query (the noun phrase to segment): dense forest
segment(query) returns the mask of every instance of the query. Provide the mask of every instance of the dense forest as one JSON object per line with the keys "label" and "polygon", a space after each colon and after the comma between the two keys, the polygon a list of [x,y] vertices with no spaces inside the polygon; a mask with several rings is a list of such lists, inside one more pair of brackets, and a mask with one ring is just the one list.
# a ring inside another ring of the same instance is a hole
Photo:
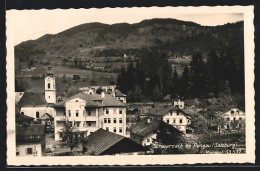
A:
{"label": "dense forest", "polygon": [[206,57],[207,60],[204,60],[200,52],[195,52],[192,56],[192,58],[189,64],[185,66],[183,73],[177,73],[176,69],[173,69],[165,53],[157,49],[150,50],[143,48],[140,60],[137,63],[135,67],[131,62],[127,68],[122,67],[119,75],[117,81],[118,86],[120,90],[128,95],[129,101],[140,101],[144,99],[160,100],[167,95],[169,95],[173,98],[177,96],[181,96],[187,98],[206,98],[219,97],[223,94],[227,96],[238,93],[239,94],[244,94],[244,65],[243,58],[239,58],[237,62],[234,61],[235,58],[232,49],[228,48],[219,51],[211,50]]}

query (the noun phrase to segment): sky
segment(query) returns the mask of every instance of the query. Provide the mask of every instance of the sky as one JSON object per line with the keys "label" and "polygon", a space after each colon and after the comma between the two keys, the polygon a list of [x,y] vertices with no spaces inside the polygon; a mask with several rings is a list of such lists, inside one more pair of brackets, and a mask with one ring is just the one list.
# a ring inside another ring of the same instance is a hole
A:
{"label": "sky", "polygon": [[221,8],[213,8],[213,7],[204,9],[200,8],[192,7],[194,8],[166,7],[161,8],[159,7],[139,8],[123,8],[83,9],[76,9],[64,10],[60,9],[54,10],[24,10],[20,11],[16,10],[12,10],[7,12],[7,20],[11,19],[14,26],[14,32],[15,36],[14,43],[16,45],[24,41],[29,40],[33,40],[38,38],[46,34],[56,34],[60,32],[75,26],[85,23],[95,22],[99,22],[109,24],[120,23],[125,22],[130,24],[139,22],[146,19],[159,18],[172,18],[187,21],[191,21],[203,25],[207,26],[211,26],[222,25],[227,23],[231,23],[243,20],[243,13],[237,11],[237,10]]}

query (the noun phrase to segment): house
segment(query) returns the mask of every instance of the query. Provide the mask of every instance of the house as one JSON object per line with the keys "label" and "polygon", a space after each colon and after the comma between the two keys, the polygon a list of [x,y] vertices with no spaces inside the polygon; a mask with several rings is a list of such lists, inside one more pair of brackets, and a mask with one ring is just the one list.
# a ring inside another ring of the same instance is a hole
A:
{"label": "house", "polygon": [[173,106],[179,107],[180,109],[184,109],[184,102],[183,98],[182,98],[178,96],[177,98],[173,99]]}
{"label": "house", "polygon": [[33,122],[34,118],[28,116],[18,113],[16,113],[15,117],[15,121],[16,125],[29,125]]}
{"label": "house", "polygon": [[187,126],[191,124],[191,118],[183,111],[179,108],[175,106],[169,105],[170,106],[166,105],[162,106],[156,107],[155,108],[147,112],[149,118],[156,118],[165,122],[169,124],[183,132],[186,132],[187,128]]}
{"label": "house", "polygon": [[126,104],[126,95],[121,92],[117,89],[116,88],[114,92],[115,94],[115,98],[122,102]]}
{"label": "house", "polygon": [[[160,132],[160,127],[162,127],[166,128],[168,126],[169,128],[169,124],[166,123],[161,120],[148,118],[142,120],[129,128],[130,135],[130,139],[131,139],[139,144],[143,146],[149,146],[153,144],[155,139],[157,142],[157,133]],[[173,127],[175,133],[180,134],[182,133],[177,129]]]}
{"label": "house", "polygon": [[88,140],[86,144],[83,149],[84,150],[86,155],[111,155],[136,154],[144,154],[146,150],[146,148],[145,148],[128,138],[108,131],[101,128],[96,131],[90,135],[88,136]]}
{"label": "house", "polygon": [[237,127],[241,127],[240,128],[244,126],[245,118],[246,120],[245,112],[238,108],[239,107],[233,106],[228,106],[222,109],[222,111],[221,118],[226,122],[224,122],[225,124],[223,125],[225,129],[230,129],[231,127],[232,122],[238,122]]}
{"label": "house", "polygon": [[54,120],[55,136],[55,141],[60,139],[59,133],[63,127],[66,117],[72,124],[72,126],[76,126],[79,131],[87,131],[87,136],[94,132],[100,128],[102,128],[120,135],[126,135],[126,105],[109,94],[102,93],[100,94],[89,94],[81,93],[77,94],[58,103],[54,104],[55,114]]}
{"label": "house", "polygon": [[172,100],[170,96],[171,95],[167,95],[160,100],[155,100],[154,103],[155,106],[166,105],[171,105],[172,104]]}
{"label": "house", "polygon": [[39,157],[44,155],[45,143],[45,130],[44,125],[38,125],[40,124],[36,125],[20,126],[18,124],[16,127],[16,156],[22,156],[35,157]]}

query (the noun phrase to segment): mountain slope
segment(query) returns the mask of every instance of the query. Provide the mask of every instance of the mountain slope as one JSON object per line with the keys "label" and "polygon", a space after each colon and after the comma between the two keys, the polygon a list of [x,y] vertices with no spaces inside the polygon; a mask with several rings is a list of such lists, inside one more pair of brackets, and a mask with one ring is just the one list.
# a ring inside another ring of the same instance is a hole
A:
{"label": "mountain slope", "polygon": [[119,51],[123,53],[130,49],[136,50],[144,47],[151,48],[155,47],[175,55],[179,53],[190,55],[196,50],[200,51],[202,54],[206,54],[212,49],[220,49],[224,47],[231,47],[235,53],[243,55],[243,22],[213,27],[203,26],[192,22],[188,22],[172,19],[154,19],[150,20],[145,20],[139,23],[133,24],[122,23],[110,25],[99,23],[93,23],[83,24],[69,29],[54,35],[45,35],[36,40],[27,41],[15,46],[15,56],[16,60],[27,61],[30,59],[47,59],[54,56],[60,56],[65,58],[72,57],[93,57],[103,55],[102,51],[111,49]]}

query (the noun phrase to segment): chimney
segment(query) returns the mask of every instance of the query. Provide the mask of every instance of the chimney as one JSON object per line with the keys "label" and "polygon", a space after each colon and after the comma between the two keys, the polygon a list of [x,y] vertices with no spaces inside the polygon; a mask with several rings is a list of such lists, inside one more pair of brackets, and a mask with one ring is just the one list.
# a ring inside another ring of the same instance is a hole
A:
{"label": "chimney", "polygon": [[104,98],[105,97],[105,93],[103,92],[101,92],[101,98]]}

